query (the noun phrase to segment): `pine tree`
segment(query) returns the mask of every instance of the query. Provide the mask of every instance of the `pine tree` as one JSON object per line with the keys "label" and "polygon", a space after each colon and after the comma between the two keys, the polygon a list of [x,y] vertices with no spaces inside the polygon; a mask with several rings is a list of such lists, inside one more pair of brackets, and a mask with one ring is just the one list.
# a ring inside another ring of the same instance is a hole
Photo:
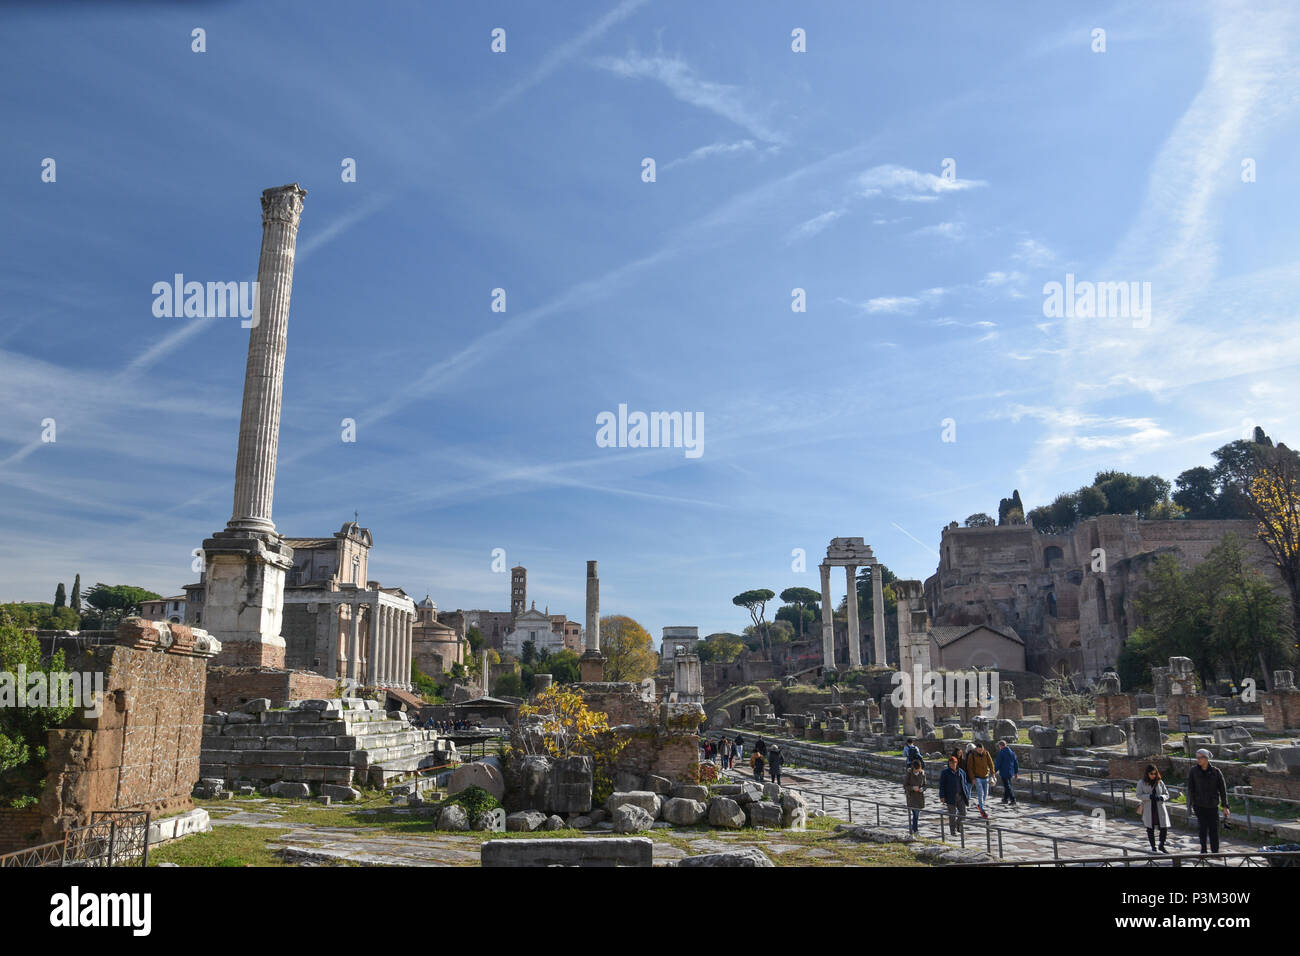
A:
{"label": "pine tree", "polygon": [[54,601],[54,608],[60,608],[66,606],[66,595],[64,583],[60,582],[57,586]]}

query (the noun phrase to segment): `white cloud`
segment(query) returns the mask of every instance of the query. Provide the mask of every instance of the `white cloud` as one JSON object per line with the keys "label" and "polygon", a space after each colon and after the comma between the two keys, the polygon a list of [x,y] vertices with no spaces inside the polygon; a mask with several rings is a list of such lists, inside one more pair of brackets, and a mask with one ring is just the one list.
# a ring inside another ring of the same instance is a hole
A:
{"label": "white cloud", "polygon": [[700,78],[691,66],[682,59],[662,55],[646,56],[636,53],[630,53],[622,57],[602,57],[595,60],[595,65],[625,78],[652,80],[661,84],[677,99],[720,116],[747,130],[755,138],[766,143],[785,143],[787,138],[784,133],[770,126],[767,121],[747,104],[739,87]]}
{"label": "white cloud", "polygon": [[754,152],[757,147],[752,139],[746,139],[738,142],[726,143],[716,143],[700,147],[685,156],[673,160],[661,167],[663,171],[712,157]]}
{"label": "white cloud", "polygon": [[865,198],[885,197],[901,201],[935,201],[945,194],[958,192],[987,185],[984,181],[977,180],[949,179],[930,173],[925,173],[898,165],[886,164],[874,167],[860,174],[857,178],[858,193]]}

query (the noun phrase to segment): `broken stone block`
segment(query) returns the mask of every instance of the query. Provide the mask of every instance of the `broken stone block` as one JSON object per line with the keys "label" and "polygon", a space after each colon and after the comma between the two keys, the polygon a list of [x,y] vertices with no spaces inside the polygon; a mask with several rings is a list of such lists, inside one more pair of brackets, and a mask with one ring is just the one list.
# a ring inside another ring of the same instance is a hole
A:
{"label": "broken stone block", "polygon": [[775,867],[772,861],[757,848],[745,848],[747,849],[684,858],[676,862],[677,867]]}
{"label": "broken stone block", "polygon": [[[361,799],[361,793],[355,788],[331,784],[320,784],[320,791],[321,795],[330,797],[334,800],[342,802],[349,802]],[[413,802],[408,799],[408,803]]]}
{"label": "broken stone block", "polygon": [[736,801],[724,796],[713,797],[708,806],[708,819],[711,826],[733,828],[741,828],[745,825],[746,817],[744,812]]}
{"label": "broken stone block", "polygon": [[453,771],[449,780],[447,789],[449,795],[453,795],[473,786],[478,786],[499,801],[503,799],[505,790],[503,774],[495,757],[491,757],[463,765]]}
{"label": "broken stone block", "polygon": [[1061,717],[1061,729],[1065,731],[1075,731],[1079,729],[1079,723],[1078,718],[1075,714],[1067,713]]}
{"label": "broken stone block", "polygon": [[835,831],[843,833],[850,838],[860,842],[889,843],[912,843],[915,836],[908,830],[903,828],[897,828],[842,825],[837,825]]}
{"label": "broken stone block", "polygon": [[259,714],[271,710],[271,701],[267,698],[258,698],[247,701],[241,708],[244,713],[251,714]]}
{"label": "broken stone block", "polygon": [[694,826],[699,824],[704,818],[708,811],[708,805],[702,801],[681,797],[673,797],[664,802],[662,809],[662,816],[665,821],[677,826]]}
{"label": "broken stone block", "polygon": [[1214,730],[1214,739],[1216,744],[1245,744],[1254,740],[1251,734],[1246,728],[1239,725],[1228,727],[1219,727]]}
{"label": "broken stone block", "polygon": [[749,825],[753,827],[763,827],[775,829],[782,827],[782,809],[778,804],[765,802],[753,802],[745,806],[745,811]]}
{"label": "broken stone block", "polygon": [[1039,725],[1029,727],[1028,734],[1031,742],[1034,747],[1042,749],[1056,748],[1059,734],[1055,727]]}
{"label": "broken stone block", "polygon": [[605,809],[613,815],[620,806],[631,805],[637,806],[649,813],[652,821],[658,817],[662,806],[662,799],[656,794],[650,791],[639,790],[627,792],[614,792],[606,802]]}
{"label": "broken stone block", "polygon": [[1090,729],[1077,729],[1065,730],[1062,735],[1062,746],[1066,748],[1085,748],[1090,746],[1092,737]]}
{"label": "broken stone block", "polygon": [[675,786],[671,792],[672,797],[707,802],[710,796],[708,787],[703,785],[689,784],[680,784]]}
{"label": "broken stone block", "polygon": [[1161,755],[1163,751],[1163,739],[1158,718],[1138,716],[1125,718],[1123,725],[1126,735],[1127,755],[1131,757],[1148,757]]}
{"label": "broken stone block", "polygon": [[959,739],[962,737],[962,731],[960,725],[956,723],[945,723],[942,727],[942,738],[946,740]]}
{"label": "broken stone block", "polygon": [[542,830],[552,831],[566,828],[566,823],[564,819],[558,815],[554,814],[548,816],[542,826]]}
{"label": "broken stone block", "polygon": [[530,832],[536,830],[546,822],[546,815],[538,811],[520,811],[506,815],[506,831],[511,832]]}
{"label": "broken stone block", "polygon": [[624,834],[638,832],[651,828],[655,820],[655,816],[637,804],[625,803],[618,806],[613,812],[613,828],[615,832]]}
{"label": "broken stone block", "polygon": [[783,790],[780,799],[780,805],[782,809],[782,827],[789,828],[792,824],[796,813],[801,810],[807,815],[807,802],[803,795],[793,790]]}
{"label": "broken stone block", "polygon": [[311,796],[310,787],[306,783],[281,781],[272,785],[268,790],[272,795],[291,798],[307,798]]}
{"label": "broken stone block", "polygon": [[438,816],[438,828],[442,830],[457,831],[469,830],[469,822],[466,810],[458,804],[452,804],[442,808]]}
{"label": "broken stone block", "polygon": [[549,777],[549,790],[545,807],[549,812],[558,814],[587,813],[592,809],[593,777],[593,759],[586,756],[572,756],[555,760],[552,764]]}
{"label": "broken stone block", "polygon": [[1288,773],[1294,775],[1300,774],[1300,747],[1273,747],[1268,749],[1267,766],[1268,772],[1281,773]]}
{"label": "broken stone block", "polygon": [[505,806],[508,811],[532,810],[542,810],[547,807],[552,769],[552,760],[545,755],[512,756],[504,766]]}
{"label": "broken stone block", "polygon": [[1018,730],[1016,723],[1008,719],[997,719],[994,724],[994,738],[1012,742],[1017,738]]}
{"label": "broken stone block", "polygon": [[1110,724],[1099,724],[1090,728],[1091,734],[1091,745],[1095,747],[1112,746],[1124,742],[1125,735],[1118,725]]}

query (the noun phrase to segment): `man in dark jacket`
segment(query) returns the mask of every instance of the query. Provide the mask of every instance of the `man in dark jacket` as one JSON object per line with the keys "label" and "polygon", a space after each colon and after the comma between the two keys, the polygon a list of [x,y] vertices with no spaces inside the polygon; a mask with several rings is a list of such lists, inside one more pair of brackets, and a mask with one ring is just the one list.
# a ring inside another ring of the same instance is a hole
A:
{"label": "man in dark jacket", "polygon": [[969,798],[969,786],[965,773],[958,767],[958,757],[954,754],[949,757],[948,765],[940,774],[938,782],[938,794],[941,802],[947,809],[950,833],[955,836],[962,827]]}
{"label": "man in dark jacket", "polygon": [[1221,771],[1210,763],[1210,751],[1202,749],[1196,752],[1197,763],[1188,772],[1186,795],[1187,806],[1195,813],[1198,821],[1201,853],[1207,853],[1207,841],[1211,852],[1219,853],[1219,821],[1218,810],[1221,805],[1225,818],[1229,815],[1225,778]]}
{"label": "man in dark jacket", "polygon": [[1018,774],[1019,769],[1018,760],[1014,751],[1003,739],[997,742],[996,769],[1003,788],[1002,803],[1016,805],[1017,799],[1012,788],[1012,782]]}

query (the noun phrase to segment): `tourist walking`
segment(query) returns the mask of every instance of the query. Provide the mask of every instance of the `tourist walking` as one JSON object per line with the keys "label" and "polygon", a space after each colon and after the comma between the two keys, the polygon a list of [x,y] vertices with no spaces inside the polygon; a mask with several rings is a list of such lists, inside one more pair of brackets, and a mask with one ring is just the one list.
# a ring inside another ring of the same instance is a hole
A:
{"label": "tourist walking", "polygon": [[1225,779],[1221,771],[1210,763],[1211,753],[1207,750],[1201,749],[1196,752],[1196,763],[1188,772],[1186,792],[1186,804],[1195,813],[1199,826],[1200,853],[1207,853],[1207,841],[1211,852],[1219,853],[1219,820],[1218,809],[1222,805],[1225,820],[1230,814],[1228,804]]}
{"label": "tourist walking", "polygon": [[729,738],[723,737],[719,742],[721,758],[721,764],[724,769],[730,770],[733,751],[733,745]]}
{"label": "tourist walking", "polygon": [[905,794],[906,805],[910,812],[910,831],[914,834],[919,833],[919,820],[921,811],[925,804],[924,788],[926,784],[922,761],[919,757],[913,759],[910,765],[904,774],[903,783]]}
{"label": "tourist walking", "polygon": [[939,797],[947,811],[950,834],[955,836],[962,829],[967,805],[969,801],[969,786],[966,775],[959,767],[959,759],[956,751],[949,756],[948,765],[940,774],[938,784]]}
{"label": "tourist walking", "polygon": [[[1142,820],[1145,827],[1152,852],[1168,853],[1166,846],[1167,833],[1170,826],[1170,816],[1167,806],[1171,794],[1155,764],[1148,764],[1142,777],[1136,784],[1136,793],[1141,805]],[[1157,848],[1156,833],[1159,829],[1159,844]]]}
{"label": "tourist walking", "polygon": [[1017,777],[1019,769],[1018,759],[1012,747],[1007,744],[1005,740],[999,740],[997,746],[997,754],[995,760],[995,765],[1002,787],[1003,792],[1001,803],[1014,805],[1018,802],[1011,783]]}
{"label": "tourist walking", "polygon": [[751,763],[755,780],[761,783],[763,781],[764,759],[764,754],[756,748],[751,757]]}
{"label": "tourist walking", "polygon": [[735,759],[743,762],[744,758],[744,737],[738,733],[734,740],[735,750]]}
{"label": "tourist walking", "polygon": [[761,755],[766,755],[767,746],[760,735],[754,746],[754,751]]}
{"label": "tourist walking", "polygon": [[779,746],[774,743],[769,750],[768,755],[768,763],[771,782],[781,784],[781,772],[783,761],[783,754]]}
{"label": "tourist walking", "polygon": [[977,741],[973,752],[968,755],[968,776],[974,787],[978,807],[981,817],[987,818],[985,803],[988,798],[995,767],[992,754],[986,750],[982,741]]}

